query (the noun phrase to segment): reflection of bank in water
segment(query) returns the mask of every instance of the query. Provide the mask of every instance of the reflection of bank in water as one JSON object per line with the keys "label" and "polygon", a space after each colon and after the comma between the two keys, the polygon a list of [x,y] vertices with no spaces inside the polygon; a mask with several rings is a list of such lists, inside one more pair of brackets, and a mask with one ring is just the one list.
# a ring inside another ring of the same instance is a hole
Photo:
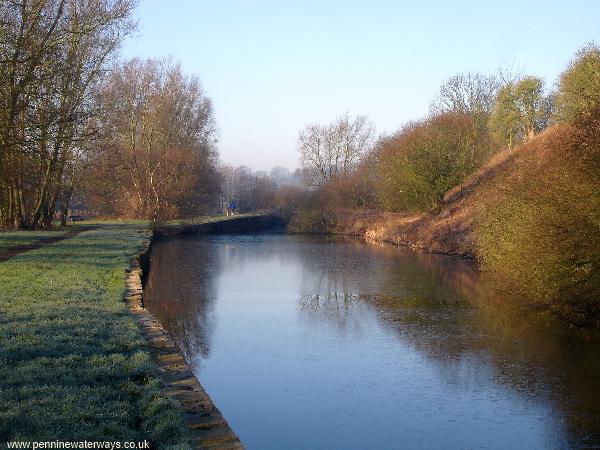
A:
{"label": "reflection of bank in water", "polygon": [[[371,265],[377,274],[379,292],[370,294],[340,293],[317,296],[306,296],[300,299],[301,309],[344,309],[359,301],[364,301],[377,307],[382,321],[419,352],[444,367],[445,371],[459,376],[466,362],[476,358],[486,361],[494,381],[520,395],[525,395],[533,401],[551,405],[571,433],[571,445],[586,447],[600,442],[600,387],[595,374],[600,373],[600,335],[597,331],[573,328],[547,310],[535,311],[528,307],[526,302],[513,298],[499,288],[495,281],[480,273],[472,261],[421,253],[379,244],[378,249],[396,264],[385,263]],[[328,286],[331,290],[342,285],[355,289],[366,282],[360,278],[372,278],[366,267],[356,273],[346,272],[334,264],[318,274],[317,286]],[[335,315],[322,315],[335,321]]]}
{"label": "reflection of bank in water", "polygon": [[[510,443],[530,448],[588,446],[600,442],[598,408],[600,393],[595,381],[600,359],[598,342],[593,336],[583,337],[549,315],[509,308],[505,297],[481,278],[472,262],[418,253],[401,248],[368,246],[354,239],[277,235],[249,235],[175,239],[162,243],[155,256],[163,274],[154,274],[156,308],[167,318],[190,358],[196,358],[201,377],[217,374],[212,388],[219,391],[219,379],[226,378],[250,391],[233,400],[225,414],[244,422],[244,402],[260,401],[263,408],[276,407],[282,420],[312,401],[310,393],[294,407],[277,404],[278,382],[295,392],[289,384],[293,372],[309,381],[320,361],[330,361],[327,368],[342,380],[373,379],[356,385],[352,395],[329,393],[315,414],[326,410],[330,402],[341,404],[374,388],[374,398],[382,394],[380,412],[364,413],[363,422],[381,421],[379,432],[384,436],[402,431],[408,437],[411,432],[403,426],[428,427],[418,422],[422,415],[430,416],[429,424],[443,424],[447,419],[442,406],[455,397],[457,404],[452,420],[476,422],[489,414],[490,427],[529,427],[536,432],[514,437]],[[269,376],[262,380],[273,390],[268,399],[254,399],[252,392],[261,392],[261,386],[250,384],[253,366],[269,368]],[[388,427],[379,414],[387,411],[393,418],[399,404],[425,408]],[[476,443],[479,438],[493,439],[483,428],[472,437],[473,441],[459,441],[459,433],[448,438],[458,446]],[[430,397],[438,391],[440,396],[436,407],[411,402],[411,398]],[[339,357],[339,346],[350,352],[353,347],[360,349],[349,366]],[[220,373],[232,359],[238,372],[249,373],[242,381],[228,372]],[[402,378],[403,401],[391,402],[399,387],[393,383]],[[249,346],[263,334],[277,337]],[[322,422],[335,429],[335,418],[323,417]],[[432,369],[434,374],[419,381],[420,373]],[[278,367],[286,368],[282,379],[276,377]],[[504,417],[502,411],[520,415],[516,418]],[[300,364],[307,353],[312,364]],[[506,409],[506,403],[515,402],[515,409]],[[321,373],[325,387],[328,374]],[[352,419],[339,412],[346,423]]]}

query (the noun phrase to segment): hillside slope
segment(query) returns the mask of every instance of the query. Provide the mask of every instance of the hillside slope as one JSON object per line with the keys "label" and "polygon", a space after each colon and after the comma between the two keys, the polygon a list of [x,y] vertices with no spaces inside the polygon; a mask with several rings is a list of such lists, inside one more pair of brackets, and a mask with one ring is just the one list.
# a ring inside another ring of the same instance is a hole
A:
{"label": "hillside slope", "polygon": [[483,268],[524,302],[553,309],[576,323],[600,325],[600,119],[596,116],[575,126],[562,124],[553,126],[523,145],[501,152],[462,184],[448,191],[437,209],[420,215],[338,211],[329,230],[334,233],[356,235],[430,252],[477,259]]}
{"label": "hillside slope", "polygon": [[499,193],[517,180],[523,177],[531,165],[542,166],[549,163],[549,157],[557,147],[557,142],[564,140],[565,126],[556,125],[548,129],[525,144],[512,149],[500,152],[462,184],[452,189],[445,194],[442,204],[434,211],[416,215],[347,211],[337,213],[334,222],[333,233],[357,235],[430,252],[471,258],[475,258],[477,254],[473,231],[477,213],[483,206],[492,204]]}

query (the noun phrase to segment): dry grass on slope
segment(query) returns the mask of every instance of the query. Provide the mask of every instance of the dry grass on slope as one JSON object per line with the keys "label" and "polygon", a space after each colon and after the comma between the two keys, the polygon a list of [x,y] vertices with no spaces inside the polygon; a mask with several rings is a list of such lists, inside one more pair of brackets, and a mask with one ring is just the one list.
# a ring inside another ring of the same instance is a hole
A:
{"label": "dry grass on slope", "polygon": [[[445,195],[442,204],[433,212],[410,216],[400,214],[382,213],[371,217],[363,229],[363,233],[368,237],[431,252],[475,258],[477,254],[476,243],[473,236],[474,224],[484,205],[493,205],[503,187],[511,185],[526,175],[524,168],[532,165],[543,166],[548,159],[552,147],[549,143],[554,142],[564,133],[564,127],[554,126],[522,146],[496,154],[490,161],[471,176],[462,184],[448,191]],[[349,229],[351,223],[356,223],[355,214],[338,220],[338,228]]]}
{"label": "dry grass on slope", "polygon": [[600,320],[600,116],[575,126],[555,126],[520,149],[516,159],[507,170],[502,171],[474,193],[471,207],[474,207],[472,237],[475,252],[483,267],[502,280],[527,303],[548,306],[582,324]]}

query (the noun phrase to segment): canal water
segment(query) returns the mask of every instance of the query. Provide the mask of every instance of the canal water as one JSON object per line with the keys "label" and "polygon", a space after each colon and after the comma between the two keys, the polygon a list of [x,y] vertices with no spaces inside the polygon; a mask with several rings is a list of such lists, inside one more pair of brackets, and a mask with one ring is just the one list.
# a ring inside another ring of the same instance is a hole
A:
{"label": "canal water", "polygon": [[600,344],[595,335],[571,328],[545,313],[520,310],[480,277],[471,263],[453,258],[421,254],[393,246],[368,244],[358,240],[282,234],[260,234],[178,237],[154,243],[144,302],[179,344],[199,380],[248,449],[533,449],[600,448]]}

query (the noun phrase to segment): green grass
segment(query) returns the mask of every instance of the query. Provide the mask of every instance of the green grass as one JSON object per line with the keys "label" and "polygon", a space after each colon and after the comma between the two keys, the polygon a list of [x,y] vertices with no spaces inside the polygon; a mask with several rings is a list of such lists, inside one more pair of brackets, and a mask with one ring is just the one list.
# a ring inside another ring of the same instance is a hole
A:
{"label": "green grass", "polygon": [[[125,270],[131,257],[140,252],[143,238],[148,232],[147,226],[131,224],[105,225],[93,230],[84,232],[75,237],[18,255],[0,264],[0,443],[15,440],[41,440],[138,441],[149,439],[157,448],[187,448],[187,434],[175,406],[167,400],[158,380],[156,369],[143,347],[144,340],[123,299]],[[44,233],[0,233],[0,243],[39,238]]]}
{"label": "green grass", "polygon": [[37,243],[39,242],[65,234],[66,230],[62,231],[24,231],[6,232],[0,233],[0,252],[6,251],[16,247],[19,247]]}

